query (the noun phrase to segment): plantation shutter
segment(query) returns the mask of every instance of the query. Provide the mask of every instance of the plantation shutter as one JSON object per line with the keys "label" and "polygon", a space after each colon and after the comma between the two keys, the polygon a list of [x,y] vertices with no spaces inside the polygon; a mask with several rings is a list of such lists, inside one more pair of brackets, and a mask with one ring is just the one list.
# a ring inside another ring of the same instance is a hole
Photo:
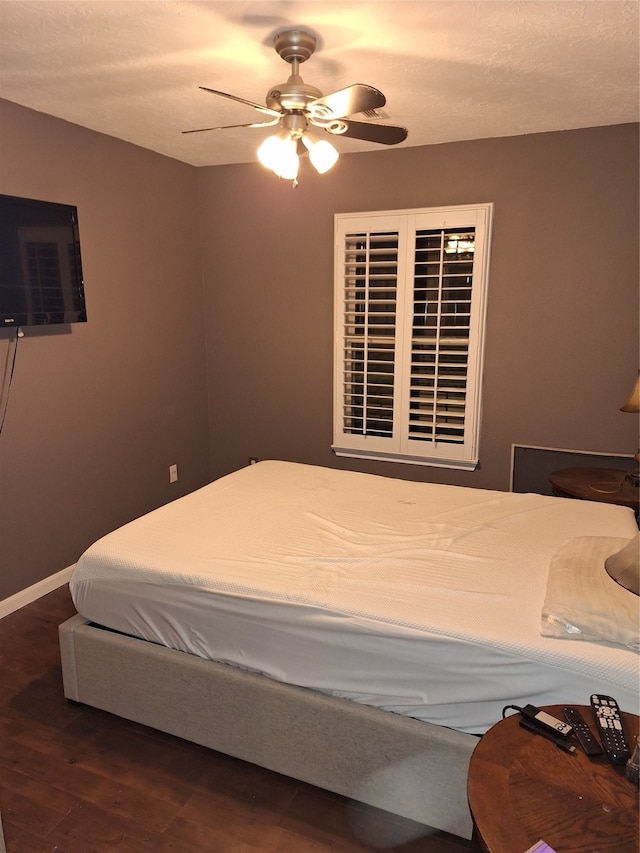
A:
{"label": "plantation shutter", "polygon": [[408,438],[462,444],[464,439],[473,278],[473,261],[475,246],[475,228],[462,231],[454,229],[422,230],[416,233],[415,242],[409,419]]}
{"label": "plantation shutter", "polygon": [[334,411],[334,451],[340,455],[474,469],[477,463],[479,427],[483,329],[491,204],[421,211],[401,211],[382,214],[348,214],[336,216],[335,266],[336,280]]}
{"label": "plantation shutter", "polygon": [[374,233],[346,234],[344,248],[344,393],[343,424],[345,432],[353,434],[390,437],[393,433],[396,324],[396,311],[398,280],[398,232]]}

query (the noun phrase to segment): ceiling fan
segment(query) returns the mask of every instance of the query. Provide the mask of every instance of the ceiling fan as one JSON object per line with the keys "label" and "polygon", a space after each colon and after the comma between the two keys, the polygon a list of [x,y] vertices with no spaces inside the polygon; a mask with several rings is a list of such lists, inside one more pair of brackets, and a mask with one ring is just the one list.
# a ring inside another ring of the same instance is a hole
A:
{"label": "ceiling fan", "polygon": [[353,119],[353,115],[362,114],[366,117],[376,117],[376,111],[385,105],[386,99],[382,92],[369,85],[355,84],[325,96],[315,87],[304,83],[299,73],[300,64],[310,58],[316,49],[316,38],[308,32],[298,29],[288,29],[276,34],[273,47],[283,60],[291,64],[291,74],[286,82],[273,87],[267,92],[265,106],[237,96],[202,86],[202,90],[249,106],[261,114],[265,120],[242,124],[202,128],[182,132],[193,133],[234,128],[280,127],[277,135],[268,137],[258,149],[258,159],[280,177],[291,180],[296,187],[299,164],[299,141],[308,151],[311,162],[320,173],[327,171],[338,160],[338,153],[331,143],[317,138],[310,128],[317,128],[331,135],[349,137],[386,145],[398,144],[407,138],[408,132],[404,127],[388,125]]}

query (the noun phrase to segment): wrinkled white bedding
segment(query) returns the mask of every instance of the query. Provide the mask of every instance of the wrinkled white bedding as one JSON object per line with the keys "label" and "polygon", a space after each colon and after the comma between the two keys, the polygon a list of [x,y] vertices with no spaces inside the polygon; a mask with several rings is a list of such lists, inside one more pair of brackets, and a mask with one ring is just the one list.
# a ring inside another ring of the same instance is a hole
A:
{"label": "wrinkled white bedding", "polygon": [[638,713],[638,656],[631,651],[606,645],[541,637],[540,620],[549,564],[557,548],[570,538],[584,535],[632,538],[637,530],[632,510],[597,503],[413,482],[286,462],[268,461],[242,469],[116,530],[91,546],[79,560],[69,585],[78,613],[98,624],[183,651],[262,672],[275,679],[309,687],[466,732],[481,733],[498,720],[505,704],[588,703],[591,691],[614,695],[623,709]]}

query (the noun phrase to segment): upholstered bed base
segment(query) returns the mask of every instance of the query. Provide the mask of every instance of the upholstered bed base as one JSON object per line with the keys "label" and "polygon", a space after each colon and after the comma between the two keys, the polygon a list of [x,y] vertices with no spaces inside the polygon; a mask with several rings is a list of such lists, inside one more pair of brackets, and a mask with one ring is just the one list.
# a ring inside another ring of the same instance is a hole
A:
{"label": "upholstered bed base", "polygon": [[67,699],[93,706],[322,788],[468,839],[473,827],[467,805],[466,784],[469,759],[477,741],[475,737],[299,687],[284,684],[259,675],[103,629],[76,615],[59,627],[64,690]]}

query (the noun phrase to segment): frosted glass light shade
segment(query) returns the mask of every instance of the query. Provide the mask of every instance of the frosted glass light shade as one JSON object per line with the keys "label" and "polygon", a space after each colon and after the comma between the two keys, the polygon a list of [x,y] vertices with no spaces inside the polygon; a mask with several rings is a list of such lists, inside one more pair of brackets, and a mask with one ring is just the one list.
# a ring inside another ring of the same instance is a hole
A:
{"label": "frosted glass light shade", "polygon": [[297,178],[299,166],[299,158],[296,151],[297,141],[291,137],[270,136],[260,146],[257,153],[259,161],[267,168],[271,169],[275,174],[284,179],[293,180]]}
{"label": "frosted glass light shade", "polygon": [[322,174],[329,170],[338,160],[339,154],[333,145],[325,140],[316,140],[310,133],[305,133],[301,139],[309,151],[309,156],[313,165],[320,174]]}
{"label": "frosted glass light shade", "polygon": [[258,149],[257,154],[259,161],[267,168],[274,170],[274,165],[279,162],[279,158],[280,148],[282,144],[282,140],[277,136],[270,136],[262,142]]}

